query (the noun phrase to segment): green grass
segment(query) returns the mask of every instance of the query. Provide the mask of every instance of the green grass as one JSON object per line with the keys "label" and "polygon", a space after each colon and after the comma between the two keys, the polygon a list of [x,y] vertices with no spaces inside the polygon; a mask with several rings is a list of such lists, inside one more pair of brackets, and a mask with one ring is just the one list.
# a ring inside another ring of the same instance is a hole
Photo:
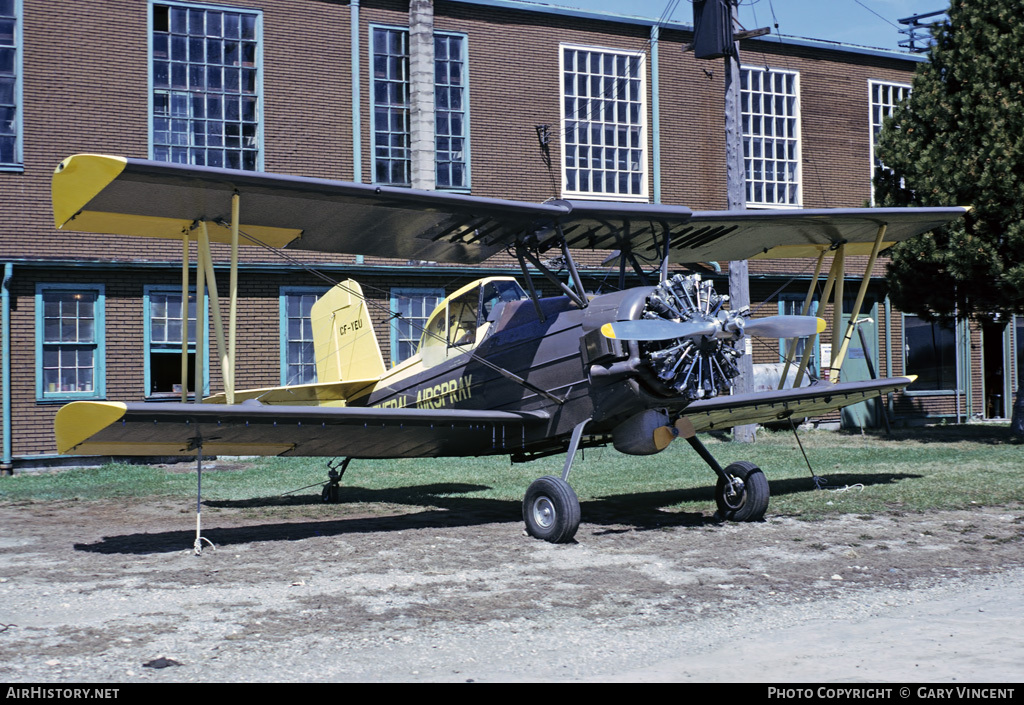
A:
{"label": "green grass", "polygon": [[[799,435],[815,473],[828,482],[817,492],[792,432],[759,431],[757,443],[746,446],[712,437],[702,437],[722,466],[737,460],[751,460],[762,467],[771,484],[770,514],[818,518],[837,513],[871,514],[1009,504],[1024,500],[1024,445],[1011,442],[1006,425],[938,426],[894,432],[893,436],[814,431]],[[343,481],[345,502],[372,513],[374,507],[444,507],[454,509],[520,501],[529,482],[544,474],[560,475],[564,457],[557,456],[514,466],[505,458],[436,459],[353,461]],[[713,513],[714,475],[682,440],[653,457],[628,457],[607,448],[586,451],[575,463],[570,480],[587,509],[638,507],[673,512]],[[118,464],[0,478],[0,502],[111,498],[194,497],[197,480],[193,463],[166,467]],[[213,506],[253,508],[281,505],[314,507],[326,474],[326,460],[265,458],[245,462],[227,458],[204,463],[203,498]],[[284,494],[311,485],[298,493]]]}

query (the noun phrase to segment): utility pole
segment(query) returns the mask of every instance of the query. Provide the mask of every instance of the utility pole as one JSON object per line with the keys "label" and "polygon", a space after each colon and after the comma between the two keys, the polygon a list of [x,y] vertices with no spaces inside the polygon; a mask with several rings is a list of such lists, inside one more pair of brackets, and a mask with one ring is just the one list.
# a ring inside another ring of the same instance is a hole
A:
{"label": "utility pole", "polygon": [[[740,43],[733,34],[732,53],[725,55],[725,109],[727,176],[727,197],[729,210],[745,210],[746,191],[742,135],[741,86],[739,51]],[[748,264],[746,260],[728,262],[730,306],[731,310],[739,310],[750,305]],[[738,361],[739,376],[735,380],[734,391],[740,394],[753,392],[753,371],[751,338],[745,337],[746,352]],[[752,444],[756,436],[756,423],[733,427],[733,441]],[[730,30],[734,29],[738,21],[738,0],[730,0]]]}
{"label": "utility pole", "polygon": [[[741,84],[739,50],[740,39],[768,34],[767,28],[739,33],[734,31],[738,25],[738,0],[695,0],[694,5],[694,42],[692,46],[698,59],[725,58],[725,113],[728,210],[745,210],[746,192],[743,145],[742,138]],[[750,305],[748,269],[747,260],[728,262],[730,308],[737,311]],[[734,383],[734,391],[741,394],[753,391],[753,368],[750,338],[746,338],[747,351],[738,361],[739,374]],[[733,437],[736,442],[754,442],[757,425],[734,426]]]}

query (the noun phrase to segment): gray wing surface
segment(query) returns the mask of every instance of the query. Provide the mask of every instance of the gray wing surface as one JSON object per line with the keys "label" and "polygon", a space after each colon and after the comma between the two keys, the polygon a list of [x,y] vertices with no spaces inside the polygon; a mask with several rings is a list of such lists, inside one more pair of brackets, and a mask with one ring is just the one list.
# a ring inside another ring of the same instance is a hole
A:
{"label": "gray wing surface", "polygon": [[[524,449],[528,429],[543,428],[549,416],[541,412],[503,412],[479,410],[382,409],[357,407],[282,406],[167,403],[124,403],[121,417],[67,432],[60,452],[83,455],[193,455],[200,442],[206,455],[268,455],[376,458],[500,455]],[[88,416],[92,404],[102,412],[101,403],[77,402],[64,406],[58,414],[58,427],[64,418]]]}

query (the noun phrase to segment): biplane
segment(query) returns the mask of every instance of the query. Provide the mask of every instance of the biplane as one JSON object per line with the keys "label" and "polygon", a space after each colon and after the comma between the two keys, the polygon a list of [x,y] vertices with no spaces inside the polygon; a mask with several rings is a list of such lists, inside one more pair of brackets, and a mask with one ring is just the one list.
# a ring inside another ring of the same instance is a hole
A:
{"label": "biplane", "polygon": [[[806,355],[790,387],[767,393],[731,394],[747,335],[791,339],[821,334],[826,322],[808,315],[756,317],[748,308],[734,309],[700,273],[671,273],[671,265],[752,258],[817,257],[804,315],[819,282],[825,257],[833,255],[822,301],[834,291],[841,302],[845,256],[870,255],[858,299],[859,308],[875,258],[883,248],[961,217],[964,208],[794,210],[702,212],[669,205],[572,200],[536,203],[85,154],[64,159],[52,177],[55,225],[70,230],[176,239],[183,242],[183,298],[189,296],[189,242],[197,242],[196,286],[201,310],[205,290],[216,297],[210,243],[227,243],[231,254],[230,319],[225,327],[217,300],[211,301],[224,392],[189,403],[185,384],[180,401],[161,403],[86,401],[70,403],[58,411],[55,427],[59,453],[106,455],[264,455],[337,457],[349,460],[406,457],[509,456],[514,462],[566,454],[562,474],[540,477],[524,493],[523,516],[529,535],[552,542],[570,541],[580,525],[580,504],[568,480],[577,450],[608,445],[628,455],[655,455],[677,438],[685,439],[717,475],[715,499],[722,518],[739,521],[761,520],[768,506],[769,484],[755,463],[740,461],[723,468],[697,437],[702,431],[816,415],[906,387],[911,378],[840,382],[837,374],[853,326],[833,346],[832,377],[801,385]],[[443,300],[427,320],[415,356],[387,369],[359,283],[343,280],[315,304],[312,317],[318,377],[317,383],[237,391],[234,384],[238,247],[253,244],[280,249],[469,264],[507,251],[524,277],[491,276],[462,287]],[[587,294],[572,253],[589,249],[609,251],[618,265],[619,289],[608,293]],[[549,281],[559,295],[542,298],[532,283],[535,273]],[[322,496],[335,498],[339,473],[333,472]],[[644,285],[625,286],[631,268]],[[203,389],[199,361],[193,389]],[[644,272],[643,261],[660,263],[654,272]]]}

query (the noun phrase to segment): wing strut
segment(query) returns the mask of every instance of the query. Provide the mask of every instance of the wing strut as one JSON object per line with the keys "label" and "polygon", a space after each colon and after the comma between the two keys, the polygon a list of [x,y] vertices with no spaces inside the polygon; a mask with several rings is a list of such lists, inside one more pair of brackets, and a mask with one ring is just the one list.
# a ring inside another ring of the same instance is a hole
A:
{"label": "wing strut", "polygon": [[[221,364],[221,375],[226,404],[235,404],[237,332],[238,262],[240,195],[236,191],[231,199],[229,294],[229,313],[227,334],[226,338],[220,307],[220,302],[211,251],[208,220],[196,220],[190,228],[183,231],[182,293],[182,316],[183,320],[181,373],[182,401],[187,403],[188,387],[188,326],[189,276],[189,243],[192,231],[197,232],[196,293],[196,344],[193,388],[195,392],[195,403],[202,403],[203,399],[206,361],[205,343],[206,327],[203,321],[206,308],[205,299],[208,292],[211,304],[215,339]],[[229,225],[219,221],[214,221],[214,225]]]}
{"label": "wing strut", "polygon": [[[830,365],[829,382],[838,383],[841,371],[867,292],[871,275],[887,230],[887,223],[881,223],[878,229],[848,322],[841,338],[839,332],[844,329],[842,325],[845,272],[846,242],[841,242],[833,246],[835,253],[819,304],[822,311],[831,297],[833,305],[832,342],[833,357]],[[808,315],[827,250],[823,249],[820,253],[808,292],[804,302],[803,315]],[[789,339],[785,364],[778,389],[784,388],[790,366],[795,355],[796,339]],[[794,382],[794,387],[800,387],[810,355],[803,355]],[[807,349],[812,349],[816,342],[816,336],[808,339]]]}
{"label": "wing strut", "polygon": [[[858,292],[843,338],[838,354],[833,361],[830,381],[834,383],[839,381],[839,374],[846,355],[853,332],[857,325],[857,321],[868,287],[872,270],[887,228],[884,222],[879,228]],[[834,342],[835,346],[835,338],[839,328],[833,330]]]}

